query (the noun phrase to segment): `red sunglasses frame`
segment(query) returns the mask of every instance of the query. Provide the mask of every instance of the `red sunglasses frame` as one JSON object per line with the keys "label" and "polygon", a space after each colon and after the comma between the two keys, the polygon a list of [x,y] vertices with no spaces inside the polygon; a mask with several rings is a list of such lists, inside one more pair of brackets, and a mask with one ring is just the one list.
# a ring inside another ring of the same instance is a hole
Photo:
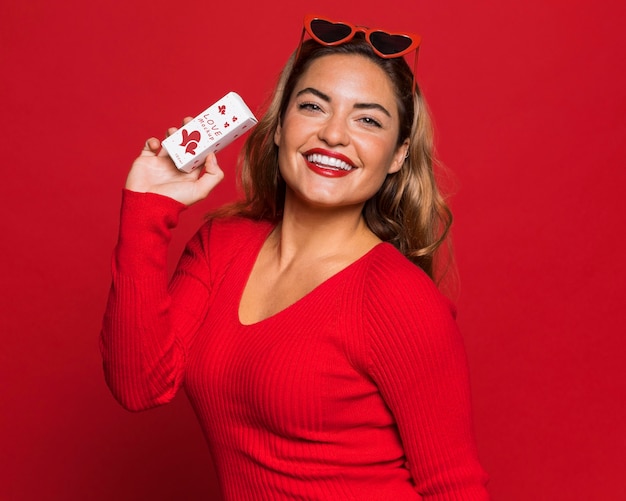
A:
{"label": "red sunglasses frame", "polygon": [[[352,40],[357,33],[363,33],[366,40],[378,56],[385,59],[389,59],[402,57],[415,50],[413,69],[413,92],[415,92],[416,86],[416,80],[415,76],[417,67],[418,54],[421,41],[421,36],[417,34],[408,32],[398,33],[389,32],[378,28],[370,28],[341,21],[335,21],[319,16],[311,14],[307,14],[304,19],[303,29],[295,60],[299,57],[305,33],[318,43],[325,46],[337,46]],[[350,28],[350,33],[341,39],[331,42],[327,42],[321,39],[315,34],[311,25],[314,20],[320,20],[331,24],[344,26]],[[381,33],[388,36],[395,37],[404,37],[411,41],[408,47],[396,53],[386,54],[380,51],[372,42],[371,35],[377,33]]]}

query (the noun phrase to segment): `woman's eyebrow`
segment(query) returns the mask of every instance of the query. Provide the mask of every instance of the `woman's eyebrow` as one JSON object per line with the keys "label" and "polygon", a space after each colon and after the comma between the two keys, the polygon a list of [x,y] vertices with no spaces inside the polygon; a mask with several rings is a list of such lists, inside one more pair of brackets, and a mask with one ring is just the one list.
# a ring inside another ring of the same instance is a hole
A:
{"label": "woman's eyebrow", "polygon": [[325,101],[330,103],[331,102],[331,98],[327,95],[316,89],[311,87],[307,87],[299,91],[296,95],[296,97],[298,97],[306,93],[311,93],[316,96]]}
{"label": "woman's eyebrow", "polygon": [[359,109],[377,109],[381,111],[389,117],[391,118],[391,114],[390,113],[386,108],[381,105],[377,103],[358,103],[354,105],[354,108]]}
{"label": "woman's eyebrow", "polygon": [[[299,91],[296,95],[298,97],[306,93],[310,93],[325,101],[329,103],[331,102],[331,98],[327,95],[320,91],[316,89],[311,87],[307,87]],[[390,112],[383,106],[377,103],[358,103],[354,105],[354,108],[359,109],[377,109],[379,110],[391,118]]]}

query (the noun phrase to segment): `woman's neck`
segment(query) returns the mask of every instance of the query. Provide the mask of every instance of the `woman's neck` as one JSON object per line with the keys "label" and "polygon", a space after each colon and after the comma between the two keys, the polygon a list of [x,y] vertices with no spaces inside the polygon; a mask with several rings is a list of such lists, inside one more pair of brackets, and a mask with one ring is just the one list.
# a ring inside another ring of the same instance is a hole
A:
{"label": "woman's neck", "polygon": [[325,208],[313,207],[295,202],[287,198],[282,221],[271,236],[272,245],[280,261],[284,263],[289,263],[301,259],[331,259],[335,256],[339,259],[354,260],[364,254],[381,241],[368,227],[362,216],[362,206],[356,206]]}

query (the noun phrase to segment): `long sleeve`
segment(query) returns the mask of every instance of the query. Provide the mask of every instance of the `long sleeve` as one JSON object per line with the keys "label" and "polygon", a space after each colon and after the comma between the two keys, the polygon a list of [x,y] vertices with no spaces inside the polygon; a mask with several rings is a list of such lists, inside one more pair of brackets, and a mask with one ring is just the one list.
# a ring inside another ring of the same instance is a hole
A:
{"label": "long sleeve", "polygon": [[142,194],[124,190],[122,204],[119,237],[112,261],[112,282],[100,337],[100,344],[106,381],[116,399],[128,410],[141,410],[165,403],[172,399],[181,384],[184,375],[187,340],[197,328],[206,308],[209,286],[206,282],[208,265],[204,259],[201,239],[198,235],[188,246],[170,286],[168,288],[167,256],[172,230],[185,206],[169,198],[153,194]]}
{"label": "long sleeve", "polygon": [[131,410],[145,409],[168,401],[183,383],[207,439],[225,497],[240,501],[303,499],[335,500],[408,501],[423,498],[435,501],[487,501],[486,476],[478,462],[471,429],[467,368],[461,339],[449,306],[426,276],[389,244],[382,244],[285,309],[252,325],[241,324],[238,305],[261,247],[274,226],[270,222],[236,218],[216,219],[202,226],[189,243],[168,286],[166,274],[166,255],[170,232],[182,208],[167,198],[125,193],[120,238],[113,260],[113,283],[102,332],[102,351],[107,380],[118,401]]}
{"label": "long sleeve", "polygon": [[[365,295],[370,301],[364,305],[364,315],[369,323],[369,371],[396,420],[416,490],[424,499],[444,501],[477,500],[489,500],[485,485],[487,477],[478,461],[471,425],[471,411],[467,364],[463,345],[450,304],[423,273],[407,262],[404,271],[389,267],[391,259],[378,261],[370,271],[370,277],[386,277],[387,281],[369,284],[370,289],[377,292]],[[389,287],[389,277],[394,277],[393,286]]]}

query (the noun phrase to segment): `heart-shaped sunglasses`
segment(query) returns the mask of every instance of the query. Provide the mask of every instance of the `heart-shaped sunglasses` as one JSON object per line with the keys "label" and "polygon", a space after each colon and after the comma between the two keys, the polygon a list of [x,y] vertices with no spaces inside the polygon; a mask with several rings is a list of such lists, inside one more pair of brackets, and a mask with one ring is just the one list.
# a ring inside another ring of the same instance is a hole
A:
{"label": "heart-shaped sunglasses", "polygon": [[415,90],[415,74],[417,63],[417,52],[421,42],[421,36],[411,33],[391,33],[381,29],[359,26],[344,22],[335,22],[309,13],[305,18],[297,58],[306,32],[315,41],[326,46],[336,46],[349,41],[359,32],[363,33],[366,41],[370,44],[376,54],[380,57],[385,59],[402,57],[415,50],[413,73],[413,90]]}

